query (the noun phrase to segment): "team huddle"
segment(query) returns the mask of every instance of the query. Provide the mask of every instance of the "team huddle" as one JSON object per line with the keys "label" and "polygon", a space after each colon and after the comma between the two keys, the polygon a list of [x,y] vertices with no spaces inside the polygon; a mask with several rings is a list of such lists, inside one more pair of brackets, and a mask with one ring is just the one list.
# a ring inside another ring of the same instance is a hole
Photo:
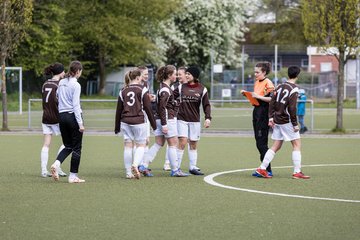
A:
{"label": "team huddle", "polygon": [[[198,166],[198,157],[197,144],[200,139],[201,127],[201,121],[200,116],[202,107],[204,114],[204,127],[209,129],[211,122],[211,107],[207,89],[199,82],[200,69],[194,66],[177,68],[171,64],[159,68],[156,73],[156,79],[160,85],[155,95],[149,94],[148,69],[144,65],[132,69],[125,74],[124,87],[120,90],[116,109],[114,130],[115,134],[122,133],[124,140],[124,157],[125,177],[129,179],[139,179],[143,176],[152,178],[153,174],[149,167],[155,158],[159,150],[167,143],[164,170],[170,170],[170,177],[186,177],[192,175],[205,175]],[[67,176],[60,167],[66,157],[72,154],[70,172],[68,179],[68,183],[82,183],[86,180],[78,178],[82,144],[82,136],[85,129],[82,118],[82,112],[80,104],[80,96],[81,88],[77,80],[81,76],[82,66],[80,62],[75,61],[70,64],[69,72],[65,75],[63,64],[56,63],[44,69],[47,80],[42,87],[43,100],[43,118],[42,122],[44,138],[44,143],[41,153],[41,176],[46,177],[51,176],[57,181],[60,176]],[[271,178],[273,174],[270,164],[276,153],[281,147],[283,141],[291,141],[293,148],[294,178],[309,179],[301,171],[300,137],[298,124],[296,120],[296,103],[298,96],[298,88],[295,83],[301,69],[295,66],[289,67],[289,80],[276,88],[266,76],[270,70],[270,63],[258,63],[255,68],[255,76],[256,80],[252,97],[257,99],[260,104],[254,107],[253,116],[253,125],[256,142],[260,155],[261,165],[252,175],[256,177]],[[51,166],[51,172],[47,172],[48,153],[52,135],[61,133],[63,144],[60,148],[55,162]],[[186,146],[188,150],[189,164],[188,171],[182,171],[181,166],[184,153]],[[268,137],[269,127],[273,128],[272,136],[274,143],[272,147],[268,149]],[[152,128],[156,140],[150,148],[150,128]]]}
{"label": "team huddle", "polygon": [[[150,95],[147,88],[148,72],[147,67],[139,67],[128,72],[125,77],[125,85],[119,94],[115,122],[115,133],[122,131],[124,138],[124,162],[126,173],[126,178],[135,178],[139,179],[141,175],[148,177],[154,176],[149,168],[149,164],[154,160],[161,147],[167,142],[168,145],[166,155],[168,159],[171,171],[170,176],[177,177],[185,177],[191,174],[196,175],[203,175],[200,169],[197,165],[197,143],[200,138],[200,108],[202,104],[205,115],[204,127],[209,128],[211,121],[211,108],[208,95],[207,90],[199,81],[200,71],[197,67],[181,68],[177,70],[175,66],[171,65],[167,65],[159,68],[156,73],[156,79],[160,82],[160,86],[155,96]],[[189,174],[182,171],[181,166],[182,158],[186,144],[189,144]],[[151,148],[148,148],[150,133],[150,125],[154,131],[155,142]],[[152,100],[154,107],[151,107]],[[179,82],[175,84],[178,78]]]}

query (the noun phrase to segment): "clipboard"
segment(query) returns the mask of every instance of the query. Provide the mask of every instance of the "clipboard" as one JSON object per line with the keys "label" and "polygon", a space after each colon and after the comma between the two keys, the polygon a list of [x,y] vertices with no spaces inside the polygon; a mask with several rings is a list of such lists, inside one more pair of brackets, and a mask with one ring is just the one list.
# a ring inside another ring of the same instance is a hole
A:
{"label": "clipboard", "polygon": [[243,92],[245,97],[248,99],[251,104],[251,105],[255,106],[259,106],[260,105],[257,99],[252,97],[252,96],[251,92],[246,91],[244,92]]}

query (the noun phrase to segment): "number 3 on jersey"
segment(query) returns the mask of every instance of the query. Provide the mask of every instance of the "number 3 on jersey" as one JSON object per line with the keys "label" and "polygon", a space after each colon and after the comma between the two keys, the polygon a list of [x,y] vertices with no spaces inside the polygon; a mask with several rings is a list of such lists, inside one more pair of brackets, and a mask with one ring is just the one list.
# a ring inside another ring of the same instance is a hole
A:
{"label": "number 3 on jersey", "polygon": [[[286,103],[285,98],[288,97],[289,93],[290,92],[286,89],[279,88],[277,91],[276,103],[277,102],[282,102],[280,103],[284,104]],[[280,99],[281,96],[281,101]]]}
{"label": "number 3 on jersey", "polygon": [[131,91],[127,93],[127,97],[128,96],[130,101],[125,102],[130,106],[133,106],[135,103],[135,93],[132,91]]}

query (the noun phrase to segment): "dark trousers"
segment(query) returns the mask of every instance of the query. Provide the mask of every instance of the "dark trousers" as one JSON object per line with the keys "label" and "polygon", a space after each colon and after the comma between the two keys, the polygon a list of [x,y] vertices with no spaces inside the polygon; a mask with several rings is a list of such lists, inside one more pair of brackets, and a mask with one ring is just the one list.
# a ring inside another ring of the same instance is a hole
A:
{"label": "dark trousers", "polygon": [[78,173],[80,163],[81,155],[82,143],[82,139],[83,133],[79,131],[79,126],[76,120],[74,113],[64,112],[66,113],[60,113],[59,125],[63,143],[65,147],[58,155],[57,158],[61,163],[72,153],[71,159],[71,163],[70,172],[73,173]]}
{"label": "dark trousers", "polygon": [[[262,162],[266,153],[268,149],[268,136],[269,132],[268,119],[268,104],[263,103],[262,105],[254,107],[253,114],[253,126],[254,134],[256,142],[256,146],[260,154],[260,161]],[[270,163],[266,171],[271,171],[271,167]]]}

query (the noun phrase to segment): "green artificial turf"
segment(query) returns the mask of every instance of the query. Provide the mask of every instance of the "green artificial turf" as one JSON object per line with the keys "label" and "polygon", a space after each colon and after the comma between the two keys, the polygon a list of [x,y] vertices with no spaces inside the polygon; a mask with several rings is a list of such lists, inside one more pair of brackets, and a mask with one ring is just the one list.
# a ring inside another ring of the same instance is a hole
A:
{"label": "green artificial turf", "polygon": [[[0,239],[139,239],[289,239],[357,239],[359,235],[360,203],[353,203],[293,198],[259,194],[221,188],[207,184],[202,176],[192,176],[185,178],[169,178],[169,173],[162,170],[165,149],[161,150],[151,167],[155,177],[136,180],[125,179],[122,156],[122,138],[114,136],[96,136],[84,134],[83,151],[79,175],[87,181],[83,184],[68,184],[66,178],[61,178],[59,182],[55,182],[50,178],[40,178],[40,151],[42,144],[42,136],[34,135],[0,135],[1,156],[0,161]],[[318,167],[303,167],[304,174],[309,174],[312,178],[308,180],[297,180],[291,179],[292,168],[275,168],[282,166],[291,166],[291,148],[288,142],[273,160],[274,179],[259,179],[250,176],[253,171],[237,172],[217,176],[214,180],[225,185],[263,191],[341,199],[360,200],[358,166]],[[201,139],[199,143],[199,159],[198,164],[206,174],[239,169],[253,169],[259,165],[259,158],[253,137],[229,136],[208,136]],[[360,163],[360,138],[315,138],[305,137],[302,142],[303,165],[320,164],[339,164]],[[61,138],[56,137],[51,145],[49,166],[53,161]],[[67,159],[61,167],[68,173],[70,159]],[[188,161],[185,153],[182,167],[186,171]]]}

